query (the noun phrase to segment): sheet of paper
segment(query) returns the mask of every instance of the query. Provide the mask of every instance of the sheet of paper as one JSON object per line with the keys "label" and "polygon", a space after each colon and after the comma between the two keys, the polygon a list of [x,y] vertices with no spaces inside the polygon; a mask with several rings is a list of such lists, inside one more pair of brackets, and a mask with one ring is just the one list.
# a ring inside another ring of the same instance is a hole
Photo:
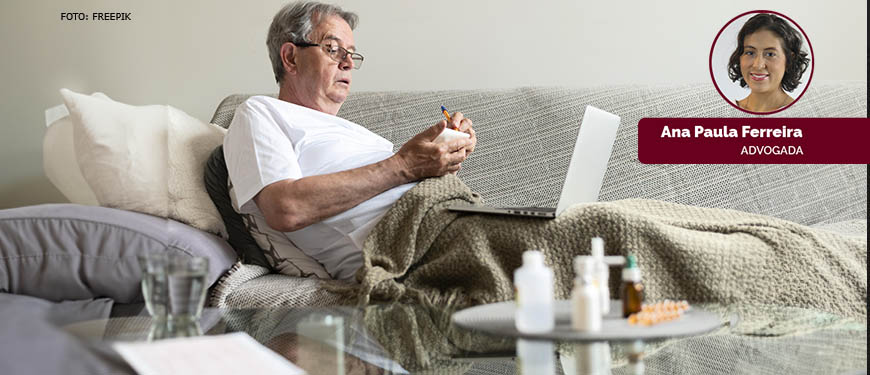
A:
{"label": "sheet of paper", "polygon": [[257,342],[244,332],[222,335],[169,339],[150,342],[120,342],[113,344],[114,349],[141,375],[190,374],[207,374],[211,375],[228,374],[234,375],[243,374],[305,374],[304,370]]}

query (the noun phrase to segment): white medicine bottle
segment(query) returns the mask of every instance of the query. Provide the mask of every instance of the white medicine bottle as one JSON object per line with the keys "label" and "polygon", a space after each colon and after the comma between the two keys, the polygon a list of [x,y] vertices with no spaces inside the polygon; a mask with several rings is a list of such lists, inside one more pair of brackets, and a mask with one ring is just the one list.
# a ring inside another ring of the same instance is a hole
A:
{"label": "white medicine bottle", "polygon": [[572,328],[579,331],[591,332],[600,331],[602,326],[601,303],[601,299],[598,286],[594,284],[593,279],[595,272],[595,258],[587,256],[579,256],[574,259],[574,267],[576,276],[571,298],[571,305],[572,309],[571,316]]}
{"label": "white medicine bottle", "polygon": [[604,260],[604,242],[602,238],[598,237],[594,237],[591,241],[591,253],[594,260],[594,272],[593,277],[594,283],[599,289],[599,295],[601,300],[600,305],[602,315],[607,315],[610,311],[609,269],[609,267]]}
{"label": "white medicine bottle", "polygon": [[524,251],[523,256],[523,265],[514,271],[514,284],[516,291],[516,303],[515,322],[517,330],[524,333],[540,333],[552,331],[554,323],[553,271],[544,264],[544,258],[542,253],[538,251]]}

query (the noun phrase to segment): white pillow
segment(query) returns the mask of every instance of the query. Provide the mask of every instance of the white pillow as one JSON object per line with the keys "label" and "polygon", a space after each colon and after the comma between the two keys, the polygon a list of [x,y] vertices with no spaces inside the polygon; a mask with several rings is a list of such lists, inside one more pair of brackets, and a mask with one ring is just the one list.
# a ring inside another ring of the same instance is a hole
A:
{"label": "white pillow", "polygon": [[81,172],[100,205],[145,213],[161,217],[168,217],[188,224],[194,227],[226,237],[225,227],[219,213],[206,192],[203,180],[204,165],[211,151],[222,143],[226,130],[215,125],[204,123],[172,107],[163,105],[133,106],[107,99],[97,98],[60,89],[72,120],[74,149]]}
{"label": "white pillow", "polygon": [[[73,139],[73,125],[68,112],[61,106],[61,116],[55,120],[49,120],[49,110],[57,114],[58,108],[52,108],[46,111],[47,122],[52,121],[46,130],[43,141],[43,166],[45,175],[60,192],[72,203],[86,205],[98,206],[99,204],[94,193],[91,189],[82,175],[76,158]],[[110,100],[105,94],[98,92],[91,95],[93,97]]]}
{"label": "white pillow", "polygon": [[75,154],[73,142],[73,131],[72,122],[68,115],[53,122],[46,130],[43,141],[43,167],[45,175],[60,192],[72,203],[94,206],[99,205],[95,195],[82,175]]}

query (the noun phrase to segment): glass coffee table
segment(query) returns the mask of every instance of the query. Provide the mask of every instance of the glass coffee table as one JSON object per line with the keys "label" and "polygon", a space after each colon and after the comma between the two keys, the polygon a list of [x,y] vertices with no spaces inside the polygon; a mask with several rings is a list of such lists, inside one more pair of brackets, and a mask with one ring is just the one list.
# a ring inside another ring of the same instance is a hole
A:
{"label": "glass coffee table", "polygon": [[[541,360],[541,354],[529,349],[544,347],[543,359],[552,361],[552,371],[557,374],[601,373],[606,374],[857,374],[866,373],[866,322],[803,309],[756,306],[734,306],[702,305],[704,309],[721,315],[721,326],[705,335],[646,342],[579,343],[561,340],[527,341],[519,343],[521,354],[539,357],[517,357],[517,339],[454,326],[451,317],[454,312],[438,307],[398,304],[363,307],[218,309],[206,309],[197,325],[174,330],[181,335],[216,335],[235,332],[245,332],[266,347],[313,374],[518,374],[520,363]],[[174,335],[159,324],[155,326],[149,316],[141,313],[101,320],[76,323],[63,328],[90,342],[106,346],[115,341],[141,341]],[[607,368],[588,366],[591,356],[596,356]]]}

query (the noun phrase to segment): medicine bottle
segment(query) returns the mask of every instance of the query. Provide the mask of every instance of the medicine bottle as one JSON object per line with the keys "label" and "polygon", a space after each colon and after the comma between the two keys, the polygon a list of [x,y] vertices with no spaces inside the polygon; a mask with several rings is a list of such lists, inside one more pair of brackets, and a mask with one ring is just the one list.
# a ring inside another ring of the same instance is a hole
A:
{"label": "medicine bottle", "polygon": [[621,294],[623,309],[623,317],[626,318],[630,315],[641,311],[644,295],[644,288],[641,282],[641,272],[637,265],[637,258],[633,255],[628,255],[626,261],[628,262],[622,272],[622,281],[623,281]]}
{"label": "medicine bottle", "polygon": [[593,276],[595,273],[595,262],[594,258],[586,256],[579,256],[574,259],[575,279],[571,302],[572,310],[571,316],[572,328],[579,331],[590,332],[600,331],[602,325],[601,302],[600,294],[598,286],[593,283]]}
{"label": "medicine bottle", "polygon": [[544,258],[542,253],[538,251],[525,251],[523,255],[523,265],[514,271],[514,284],[516,291],[516,303],[515,322],[517,330],[524,333],[541,333],[550,331],[554,328],[553,271],[544,264]]}
{"label": "medicine bottle", "polygon": [[601,312],[602,315],[607,315],[610,311],[609,269],[609,267],[604,260],[604,242],[602,238],[598,237],[594,237],[591,241],[591,252],[592,256],[595,261],[594,268],[594,283],[599,288],[599,292]]}

